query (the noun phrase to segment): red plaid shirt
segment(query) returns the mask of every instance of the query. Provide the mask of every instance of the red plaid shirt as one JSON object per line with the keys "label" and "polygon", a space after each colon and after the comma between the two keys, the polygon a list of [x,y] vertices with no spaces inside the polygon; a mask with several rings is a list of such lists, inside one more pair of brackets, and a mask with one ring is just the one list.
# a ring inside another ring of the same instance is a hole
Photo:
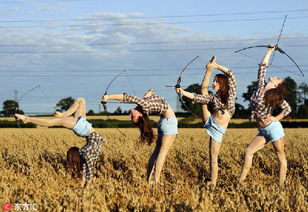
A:
{"label": "red plaid shirt", "polygon": [[227,110],[231,116],[231,117],[234,115],[235,111],[236,88],[236,82],[233,71],[229,70],[228,73],[224,74],[226,75],[228,79],[229,89],[228,94],[229,92],[229,97],[226,104],[223,104],[218,94],[219,93],[214,94],[210,94],[206,96],[194,93],[194,98],[193,100],[198,103],[205,104],[211,104],[213,108],[214,112],[219,111],[219,110],[222,111]]}
{"label": "red plaid shirt", "polygon": [[[266,94],[261,92],[265,87],[265,76],[268,65],[262,64],[259,66],[258,77],[258,87],[256,92],[254,93],[250,99],[251,107],[251,112],[250,121],[254,118],[258,118],[263,119],[267,117],[267,116],[271,114],[274,108],[268,107],[265,106],[264,95]],[[279,106],[283,109],[284,115],[287,116],[292,110],[290,106],[287,101],[284,100]]]}
{"label": "red plaid shirt", "polygon": [[161,115],[161,116],[165,114],[169,106],[167,102],[163,97],[153,94],[151,96],[142,98],[132,95],[125,93],[123,95],[123,101],[128,102],[134,103],[138,105],[144,113],[148,115],[153,114],[157,114]]}

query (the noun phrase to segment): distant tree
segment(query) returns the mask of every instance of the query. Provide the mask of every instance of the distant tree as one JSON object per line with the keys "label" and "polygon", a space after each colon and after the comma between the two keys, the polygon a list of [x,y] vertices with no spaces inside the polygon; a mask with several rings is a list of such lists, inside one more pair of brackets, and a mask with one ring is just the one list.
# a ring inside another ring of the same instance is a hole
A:
{"label": "distant tree", "polygon": [[308,86],[307,84],[303,82],[304,83],[301,83],[298,87],[298,103],[300,103],[307,104],[308,98]]}
{"label": "distant tree", "polygon": [[90,109],[87,114],[88,115],[95,115],[95,114],[94,110]]}
{"label": "distant tree", "polygon": [[7,100],[3,102],[3,111],[1,111],[1,115],[2,113],[3,115],[8,117],[10,116],[14,116],[15,113],[23,114],[25,113],[21,110],[16,110],[18,107],[19,106],[17,102],[13,100]]}
{"label": "distant tree", "polygon": [[244,101],[250,101],[250,99],[253,94],[257,89],[258,85],[258,81],[252,81],[252,84],[248,85],[247,88],[247,92],[242,94],[242,96],[244,99]]}
{"label": "distant tree", "polygon": [[297,114],[299,119],[300,118],[308,118],[308,85],[305,83],[301,83],[298,88],[298,105],[299,103]]}
{"label": "distant tree", "polygon": [[241,118],[248,119],[250,114],[250,111],[246,109],[243,105],[236,103],[235,104],[235,115],[234,113],[233,118]]}
{"label": "distant tree", "polygon": [[288,102],[292,109],[292,111],[290,115],[294,119],[297,113],[297,85],[295,81],[290,77],[288,77],[284,79],[284,85],[285,83],[287,90],[288,88],[288,94],[286,98],[284,99]]}
{"label": "distant tree", "polygon": [[[202,105],[193,103],[193,100],[190,99],[184,96],[182,96],[182,99],[185,104],[189,109],[190,110],[195,114],[200,117],[201,117],[201,112],[202,114],[201,107],[201,106]],[[190,92],[194,92],[198,94],[200,94],[200,92],[201,86],[198,84],[191,84],[193,85],[189,85],[186,89],[183,90]],[[188,112],[187,108],[184,106],[182,102],[181,103],[181,107],[183,110]],[[178,101],[180,101],[179,99]]]}
{"label": "distant tree", "polygon": [[61,111],[66,111],[75,101],[75,99],[70,96],[71,97],[64,98],[59,101],[56,105]]}
{"label": "distant tree", "polygon": [[119,107],[115,110],[114,114],[119,115],[123,114],[122,113],[122,111],[121,107]]}

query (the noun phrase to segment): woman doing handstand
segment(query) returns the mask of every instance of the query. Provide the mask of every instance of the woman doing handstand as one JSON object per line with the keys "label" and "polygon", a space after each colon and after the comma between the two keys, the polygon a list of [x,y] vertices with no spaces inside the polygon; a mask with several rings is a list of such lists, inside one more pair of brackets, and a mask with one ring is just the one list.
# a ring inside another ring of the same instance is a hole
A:
{"label": "woman doing handstand", "polygon": [[[47,119],[31,117],[19,114],[15,114],[15,117],[20,120],[24,123],[30,122],[44,127],[61,126],[72,130],[78,136],[86,138],[86,145],[81,148],[73,147],[70,148],[67,153],[68,166],[73,170],[75,176],[82,179],[81,183],[82,187],[87,187],[90,183],[93,176],[93,171],[94,164],[100,154],[101,150],[100,143],[107,141],[99,135],[92,127],[92,124],[86,120],[86,103],[84,98],[78,98],[74,103],[67,111],[63,113],[56,111],[53,119]],[[70,117],[73,113],[75,117]]]}

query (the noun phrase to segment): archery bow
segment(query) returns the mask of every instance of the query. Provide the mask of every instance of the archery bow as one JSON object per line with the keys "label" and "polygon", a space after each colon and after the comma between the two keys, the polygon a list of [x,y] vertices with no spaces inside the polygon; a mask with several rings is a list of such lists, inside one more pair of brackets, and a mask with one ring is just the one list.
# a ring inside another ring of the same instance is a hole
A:
{"label": "archery bow", "polygon": [[[295,65],[300,72],[303,77],[304,75],[303,71],[302,71],[297,63],[296,63],[292,57],[288,55],[285,51],[280,48],[281,47],[276,46],[275,49],[276,50],[282,54],[286,55]],[[254,46],[251,46],[240,49],[234,52],[237,53],[244,50],[252,48],[261,47],[269,48],[272,46],[270,45],[258,45]]]}
{"label": "archery bow", "polygon": [[[18,99],[17,103],[17,107],[15,109],[15,114],[19,109],[19,104],[24,97],[29,93],[34,90],[41,87],[39,86],[41,85],[38,85],[28,90]],[[22,128],[19,123],[19,119],[16,117],[15,116],[15,120],[17,124],[17,125],[22,132],[30,138],[36,141],[36,142],[40,142],[32,136],[25,132]]]}
{"label": "archery bow", "polygon": [[[196,57],[189,62],[182,70],[180,73],[180,74],[177,80],[177,84],[175,86],[176,88],[180,88],[181,87],[180,85],[182,77],[182,75],[189,65],[194,62],[198,57],[199,59],[199,56]],[[181,102],[184,106],[191,114],[197,118],[199,118],[196,114],[191,111],[185,103],[182,98],[182,96],[179,92],[178,95],[178,96]]]}
{"label": "archery bow", "polygon": [[[122,71],[115,76],[110,82],[107,87],[103,96],[107,95],[108,90],[113,81],[117,78],[123,73],[127,71],[125,70]],[[109,121],[111,121],[111,119],[109,117],[107,109],[107,102],[105,102],[101,101],[101,102],[103,105],[104,110]],[[115,128],[123,135],[126,136],[119,128]]]}
{"label": "archery bow", "polygon": [[[290,56],[284,51],[279,47],[278,48],[278,44],[280,40],[282,33],[287,17],[287,15],[285,15],[285,17],[279,34],[275,47],[275,51],[278,50],[280,53],[285,55],[293,62],[300,72],[301,72],[302,76],[304,76],[303,72],[302,71],[298,65],[291,56]],[[257,45],[255,46],[251,46],[243,48],[239,50],[235,51],[235,53],[237,53],[244,50],[252,48],[261,47],[269,48],[271,46],[269,45]],[[272,64],[275,54],[275,52],[274,53],[271,59],[270,65]]]}

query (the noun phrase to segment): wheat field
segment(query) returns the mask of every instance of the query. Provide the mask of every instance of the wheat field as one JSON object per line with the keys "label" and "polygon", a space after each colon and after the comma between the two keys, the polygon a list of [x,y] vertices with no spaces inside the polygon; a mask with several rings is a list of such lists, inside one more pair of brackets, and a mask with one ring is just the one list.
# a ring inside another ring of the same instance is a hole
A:
{"label": "wheat field", "polygon": [[34,137],[37,141],[30,138],[19,129],[1,129],[0,140],[1,153],[0,158],[0,204],[7,202],[11,204],[36,204],[39,211],[307,211],[307,161],[308,149],[306,145],[308,136],[308,129],[285,129],[286,135],[286,152],[288,163],[286,186],[283,190],[278,187],[278,160],[271,144],[255,155],[252,168],[247,178],[245,185],[239,186],[237,182],[243,162],[242,153],[257,133],[257,129],[228,129],[222,144],[219,157],[219,176],[216,189],[211,187],[207,184],[209,173],[208,137],[202,129],[179,129],[179,134],[167,157],[161,177],[161,184],[151,187],[146,183],[146,165],[154,146],[141,145],[137,142],[138,134],[138,129],[121,129],[128,137],[122,137],[116,129],[98,129],[99,133],[109,141],[103,145],[103,155],[99,158],[95,171],[95,178],[89,188],[83,190],[78,187],[78,182],[70,177],[66,172],[66,152],[70,146],[83,147],[85,140],[76,136],[68,129],[51,129],[39,128],[37,129],[23,129],[26,133]]}

